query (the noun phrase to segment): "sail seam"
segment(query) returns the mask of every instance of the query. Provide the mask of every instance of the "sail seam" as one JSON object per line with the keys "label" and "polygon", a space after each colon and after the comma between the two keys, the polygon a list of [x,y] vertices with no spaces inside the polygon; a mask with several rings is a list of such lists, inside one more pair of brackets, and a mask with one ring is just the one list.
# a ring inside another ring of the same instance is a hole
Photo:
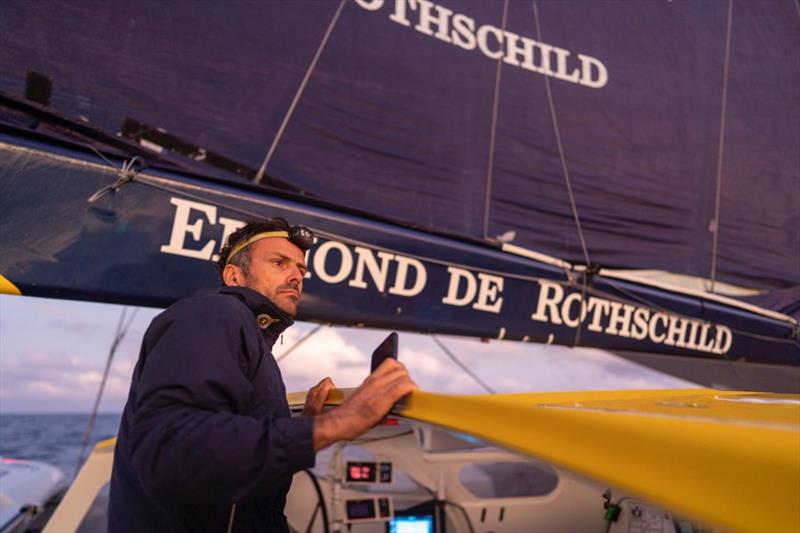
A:
{"label": "sail seam", "polygon": [[[558,147],[562,170],[565,180],[571,207],[586,265],[591,265],[591,263],[580,220],[572,188],[559,128],[549,78],[544,76],[545,85],[551,117],[553,124]],[[540,26],[537,4],[537,0],[532,0],[537,39],[541,40],[542,36]]]}
{"label": "sail seam", "polygon": [[318,47],[314,56],[296,93],[273,141],[256,175],[253,180],[254,183],[260,183],[265,175],[266,169],[270,161],[300,98],[301,97],[310,78],[336,24],[346,2],[346,0],[341,1]]}
{"label": "sail seam", "polygon": [[[496,133],[497,117],[499,105],[499,91],[501,79],[502,65],[502,57],[497,60],[493,102],[490,138],[485,195],[484,221],[483,234],[485,239],[489,239],[489,228],[492,186]],[[504,4],[502,20],[502,29],[504,33],[507,25],[508,0],[505,0]]]}
{"label": "sail seam", "polygon": [[727,92],[729,72],[731,31],[732,27],[732,12],[733,0],[729,0],[726,27],[726,38],[722,89],[721,104],[721,115],[717,159],[716,186],[715,209],[714,217],[711,222],[711,229],[713,237],[712,244],[711,269],[710,276],[711,283],[710,288],[710,292],[715,292],[716,269],[720,223],[719,219],[720,215],[722,175],[722,168],[724,149],[724,138],[727,102]]}

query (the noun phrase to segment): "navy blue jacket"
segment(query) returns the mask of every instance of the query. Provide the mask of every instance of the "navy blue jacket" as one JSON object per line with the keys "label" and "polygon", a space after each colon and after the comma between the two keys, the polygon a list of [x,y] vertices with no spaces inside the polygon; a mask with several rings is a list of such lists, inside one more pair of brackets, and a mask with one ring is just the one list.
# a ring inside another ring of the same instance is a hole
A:
{"label": "navy blue jacket", "polygon": [[[109,532],[226,532],[235,502],[234,531],[288,531],[283,510],[292,475],[298,470],[314,466],[311,417],[290,417],[283,380],[271,350],[276,339],[293,321],[259,293],[246,288],[225,287],[216,293],[181,300],[154,319],[144,337],[116,444],[109,505]],[[263,314],[279,319],[264,330],[259,327],[256,317]]]}

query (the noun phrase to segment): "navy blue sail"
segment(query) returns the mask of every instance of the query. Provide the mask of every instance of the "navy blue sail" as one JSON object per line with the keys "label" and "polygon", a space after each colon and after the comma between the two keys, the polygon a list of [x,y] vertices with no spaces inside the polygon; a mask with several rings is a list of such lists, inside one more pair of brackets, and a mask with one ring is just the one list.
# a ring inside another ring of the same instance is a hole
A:
{"label": "navy blue sail", "polygon": [[227,234],[249,217],[280,215],[316,229],[322,238],[310,252],[304,318],[347,324],[771,362],[800,364],[797,319],[750,305],[758,303],[796,314],[800,300],[800,83],[800,18],[795,3],[547,2],[380,0],[267,2],[239,6],[189,3],[51,2],[46,5],[11,0],[0,5],[0,275],[25,294],[159,305],[216,285],[212,261]]}

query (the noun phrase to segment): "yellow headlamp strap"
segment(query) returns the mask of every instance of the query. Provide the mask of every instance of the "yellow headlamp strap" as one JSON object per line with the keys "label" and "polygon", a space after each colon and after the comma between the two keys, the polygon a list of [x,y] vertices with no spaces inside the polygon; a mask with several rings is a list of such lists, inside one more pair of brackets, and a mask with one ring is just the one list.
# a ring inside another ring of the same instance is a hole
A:
{"label": "yellow headlamp strap", "polygon": [[267,238],[289,238],[289,233],[286,231],[270,231],[256,234],[251,237],[250,238],[234,247],[228,255],[226,262],[226,266],[230,263],[233,257],[244,248],[257,241]]}

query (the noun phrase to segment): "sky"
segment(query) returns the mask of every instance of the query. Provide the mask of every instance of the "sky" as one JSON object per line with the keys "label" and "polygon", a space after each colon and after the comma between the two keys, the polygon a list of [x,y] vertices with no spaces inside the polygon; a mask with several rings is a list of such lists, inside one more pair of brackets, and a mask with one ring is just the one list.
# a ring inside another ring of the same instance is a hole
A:
{"label": "sky", "polygon": [[[15,296],[0,296],[0,413],[91,412],[121,314],[124,309],[128,318],[135,314],[126,335],[115,354],[99,410],[106,413],[122,412],[143,334],[150,322],[162,310],[105,304]],[[600,350],[492,340],[486,344],[476,339],[440,336],[441,340],[458,359],[497,392],[515,392],[687,387],[688,382],[662,374]],[[357,387],[368,373],[370,355],[388,332],[376,330],[325,326],[312,335],[280,363],[287,391],[304,391],[329,375],[339,387]],[[446,393],[483,393],[484,389],[450,360],[430,336],[401,332],[399,339],[399,359],[406,364],[412,377],[422,390]],[[273,351],[277,358],[317,325],[312,323],[299,322],[285,332]]]}

